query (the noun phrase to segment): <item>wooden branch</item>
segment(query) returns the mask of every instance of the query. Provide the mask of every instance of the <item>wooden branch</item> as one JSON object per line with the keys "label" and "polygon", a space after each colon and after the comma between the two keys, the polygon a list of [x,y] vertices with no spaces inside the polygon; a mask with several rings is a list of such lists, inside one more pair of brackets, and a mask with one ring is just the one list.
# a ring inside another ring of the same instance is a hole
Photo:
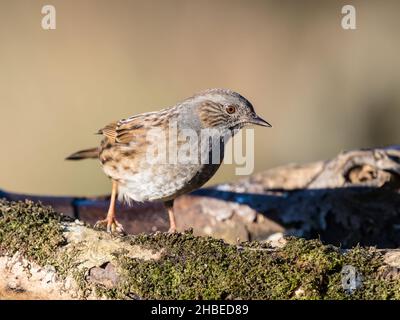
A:
{"label": "wooden branch", "polygon": [[[0,203],[0,298],[53,299],[109,298],[114,299],[180,299],[290,299],[295,298],[370,299],[400,298],[400,250],[387,248],[398,246],[400,239],[399,228],[400,151],[397,146],[385,149],[357,150],[343,153],[330,161],[301,165],[291,165],[266,171],[237,182],[204,189],[178,199],[176,206],[180,231],[194,224],[196,235],[211,235],[229,240],[233,245],[208,237],[197,237],[191,232],[171,234],[159,232],[145,235],[118,237],[93,229],[73,218],[94,215],[93,220],[105,211],[107,198],[41,198],[66,214],[61,215],[49,207],[30,201],[10,202],[4,199]],[[134,224],[137,231],[164,228],[165,213],[159,204],[122,208],[126,222]],[[320,238],[326,243],[340,243],[341,249],[317,241],[293,238],[271,237],[278,232],[312,238]],[[378,249],[357,247],[347,250],[342,248],[354,246],[357,242],[386,248]],[[236,243],[236,238],[265,240],[270,236],[269,242]],[[9,200],[25,199],[25,195],[2,193]]]}
{"label": "wooden branch", "polygon": [[[226,221],[218,224],[203,222],[202,227],[197,229],[197,234],[217,234],[232,242],[235,236],[246,239],[246,231],[249,239],[266,239],[275,233],[281,233],[309,238],[319,238],[324,242],[348,248],[358,244],[373,245],[383,248],[395,248],[400,246],[400,147],[395,146],[382,149],[356,150],[341,153],[331,160],[302,165],[289,165],[265,171],[236,182],[197,191],[194,195],[183,197],[177,202],[178,212],[186,219],[181,219],[183,229],[189,227],[189,221],[204,219],[204,216],[216,215],[215,220]],[[219,209],[209,213],[210,204]],[[218,233],[222,229],[226,233]]]}
{"label": "wooden branch", "polygon": [[[180,231],[193,227],[195,235],[211,235],[234,244],[238,240],[263,240],[277,238],[284,234],[311,238],[319,238],[325,242],[348,248],[358,244],[378,246],[380,248],[395,248],[400,246],[400,147],[394,146],[389,148],[350,151],[342,153],[330,160],[301,165],[294,164],[271,169],[240,180],[236,182],[203,189],[192,194],[179,197],[175,204],[178,227]],[[97,220],[104,217],[108,203],[107,197],[84,198],[80,197],[47,197],[7,193],[3,191],[2,196],[10,200],[22,200],[26,198],[52,205],[57,211],[92,224]],[[134,204],[131,208],[120,206],[118,211],[120,220],[131,235],[143,232],[166,231],[168,227],[167,215],[161,203]]]}

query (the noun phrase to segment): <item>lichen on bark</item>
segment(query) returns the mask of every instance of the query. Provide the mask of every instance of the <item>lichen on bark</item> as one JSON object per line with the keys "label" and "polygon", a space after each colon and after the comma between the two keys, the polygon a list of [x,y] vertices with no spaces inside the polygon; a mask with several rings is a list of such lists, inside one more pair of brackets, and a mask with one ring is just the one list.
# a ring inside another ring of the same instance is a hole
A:
{"label": "lichen on bark", "polygon": [[61,222],[66,221],[71,221],[71,219],[55,212],[51,207],[29,201],[9,202],[5,200],[0,200],[0,249],[9,254],[13,254],[18,252],[27,258],[41,265],[49,264],[54,265],[59,265],[54,254],[60,246],[66,245],[66,240],[63,234],[63,228]]}
{"label": "lichen on bark", "polygon": [[[284,247],[274,247],[262,242],[249,242],[232,245],[210,237],[195,237],[191,231],[171,234],[166,233],[144,234],[133,236],[115,237],[81,224],[77,224],[48,207],[28,201],[22,202],[9,202],[2,200],[0,204],[0,256],[18,253],[27,259],[41,266],[49,265],[54,267],[61,279],[71,276],[77,284],[78,298],[147,299],[400,299],[400,281],[398,276],[383,276],[390,267],[386,265],[382,253],[374,248],[357,247],[345,251],[317,240],[308,240],[296,238],[287,238]],[[362,277],[362,285],[350,293],[343,290],[341,269],[348,265],[354,267]],[[107,281],[96,281],[92,270],[97,269],[104,272]]]}

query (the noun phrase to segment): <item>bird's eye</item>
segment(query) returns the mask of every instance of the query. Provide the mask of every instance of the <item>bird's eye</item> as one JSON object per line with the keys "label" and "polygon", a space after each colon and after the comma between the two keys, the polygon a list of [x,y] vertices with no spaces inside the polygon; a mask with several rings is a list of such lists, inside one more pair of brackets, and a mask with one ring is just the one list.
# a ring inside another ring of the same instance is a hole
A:
{"label": "bird's eye", "polygon": [[231,105],[226,107],[226,111],[227,113],[232,114],[236,112],[236,107]]}

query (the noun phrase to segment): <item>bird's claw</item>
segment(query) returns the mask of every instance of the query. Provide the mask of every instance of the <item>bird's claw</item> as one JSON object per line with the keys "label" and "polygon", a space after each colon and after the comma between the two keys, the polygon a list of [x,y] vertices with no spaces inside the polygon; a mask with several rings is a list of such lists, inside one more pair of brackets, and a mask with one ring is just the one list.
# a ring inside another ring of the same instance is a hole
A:
{"label": "bird's claw", "polygon": [[176,228],[170,227],[168,231],[168,233],[172,234],[170,233],[176,233],[177,232]]}
{"label": "bird's claw", "polygon": [[107,219],[97,221],[94,226],[95,228],[100,229],[107,229],[105,230],[109,233],[115,234],[116,233],[123,235],[126,234],[124,229],[122,225],[114,218],[105,218]]}

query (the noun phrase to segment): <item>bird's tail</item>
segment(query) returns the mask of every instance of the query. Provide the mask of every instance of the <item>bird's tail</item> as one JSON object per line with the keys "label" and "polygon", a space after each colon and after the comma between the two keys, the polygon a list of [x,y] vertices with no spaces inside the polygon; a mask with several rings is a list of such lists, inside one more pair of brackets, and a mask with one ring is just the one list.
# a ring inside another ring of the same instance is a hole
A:
{"label": "bird's tail", "polygon": [[66,160],[77,160],[90,159],[94,159],[99,157],[99,148],[90,148],[92,149],[87,149],[76,152],[67,157]]}

